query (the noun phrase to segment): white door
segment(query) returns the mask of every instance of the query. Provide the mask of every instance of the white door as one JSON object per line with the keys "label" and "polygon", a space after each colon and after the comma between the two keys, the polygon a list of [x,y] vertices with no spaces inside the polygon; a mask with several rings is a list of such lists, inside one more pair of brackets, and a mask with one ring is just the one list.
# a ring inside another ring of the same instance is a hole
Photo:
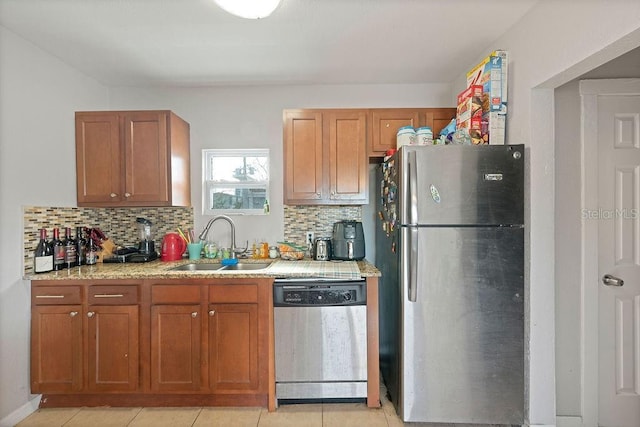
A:
{"label": "white door", "polygon": [[597,96],[598,182],[598,210],[591,213],[598,223],[598,281],[591,281],[598,289],[598,425],[609,427],[640,427],[640,98],[640,94],[615,94]]}

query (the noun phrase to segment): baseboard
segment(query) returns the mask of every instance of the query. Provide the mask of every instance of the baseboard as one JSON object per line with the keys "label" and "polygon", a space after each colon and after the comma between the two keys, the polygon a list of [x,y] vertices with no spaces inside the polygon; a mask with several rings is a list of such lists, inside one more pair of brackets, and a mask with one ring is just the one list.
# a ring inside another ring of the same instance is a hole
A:
{"label": "baseboard", "polygon": [[557,416],[556,419],[556,423],[557,427],[581,427],[583,426],[583,422],[582,417],[578,416]]}
{"label": "baseboard", "polygon": [[0,420],[0,427],[13,427],[28,416],[34,412],[38,409],[40,403],[41,395],[37,395],[37,396],[20,407],[11,413],[6,417]]}

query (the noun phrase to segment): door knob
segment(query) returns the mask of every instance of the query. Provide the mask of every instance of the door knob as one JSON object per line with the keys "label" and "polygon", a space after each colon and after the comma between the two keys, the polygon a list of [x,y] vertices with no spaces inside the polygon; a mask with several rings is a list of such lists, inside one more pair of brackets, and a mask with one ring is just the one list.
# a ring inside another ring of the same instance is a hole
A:
{"label": "door knob", "polygon": [[606,285],[609,286],[616,286],[620,287],[624,285],[624,280],[620,278],[613,276],[609,274],[605,274],[602,278],[602,282]]}

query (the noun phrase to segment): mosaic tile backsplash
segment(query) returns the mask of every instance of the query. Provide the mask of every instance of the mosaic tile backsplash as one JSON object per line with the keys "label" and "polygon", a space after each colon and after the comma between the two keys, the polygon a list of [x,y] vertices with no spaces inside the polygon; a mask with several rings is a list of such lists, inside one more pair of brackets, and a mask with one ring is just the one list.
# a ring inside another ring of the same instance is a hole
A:
{"label": "mosaic tile backsplash", "polygon": [[[135,246],[138,242],[138,230],[135,218],[141,217],[148,218],[153,224],[152,229],[158,249],[162,237],[168,232],[172,232],[178,227],[185,229],[192,228],[194,224],[193,207],[138,208],[89,208],[67,207],[23,207],[24,233],[24,247],[23,254],[25,275],[33,273],[33,253],[38,241],[40,228],[46,228],[49,240],[52,236],[52,228],[58,227],[63,237],[65,227],[71,227],[75,238],[75,226],[98,227],[116,243],[125,246]],[[284,240],[304,245],[306,231],[313,231],[316,237],[331,237],[333,224],[341,220],[361,220],[362,212],[361,206],[292,206],[284,205]]]}
{"label": "mosaic tile backsplash", "polygon": [[284,205],[284,240],[304,245],[306,232],[311,231],[315,232],[315,237],[331,237],[334,223],[341,220],[352,220],[361,221],[362,213],[362,206],[304,206]]}
{"label": "mosaic tile backsplash", "polygon": [[33,254],[39,238],[39,228],[46,228],[49,240],[52,236],[52,228],[59,227],[62,238],[65,227],[71,227],[75,238],[75,227],[80,226],[95,228],[99,228],[112,240],[117,244],[125,246],[137,246],[139,236],[136,218],[141,217],[148,219],[152,222],[152,230],[158,251],[162,236],[169,232],[175,231],[177,227],[184,229],[193,228],[194,224],[193,207],[134,208],[89,208],[67,207],[23,207],[24,249],[23,253],[25,275],[33,272]]}

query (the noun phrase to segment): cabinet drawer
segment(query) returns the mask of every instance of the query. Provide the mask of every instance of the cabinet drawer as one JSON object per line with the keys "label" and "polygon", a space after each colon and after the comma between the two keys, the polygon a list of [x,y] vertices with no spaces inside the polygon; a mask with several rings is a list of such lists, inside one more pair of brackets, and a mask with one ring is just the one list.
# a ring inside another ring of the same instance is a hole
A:
{"label": "cabinet drawer", "polygon": [[258,301],[258,284],[228,284],[226,285],[210,285],[209,302],[216,303],[252,303]]}
{"label": "cabinet drawer", "polygon": [[94,285],[89,286],[88,297],[88,303],[91,305],[128,305],[137,304],[139,300],[138,293],[138,286],[134,285]]}
{"label": "cabinet drawer", "polygon": [[58,305],[81,304],[81,290],[80,286],[36,286],[32,288],[32,304],[37,305]]}
{"label": "cabinet drawer", "polygon": [[201,299],[201,286],[177,285],[154,285],[152,288],[152,304],[159,304],[190,303],[200,303]]}

